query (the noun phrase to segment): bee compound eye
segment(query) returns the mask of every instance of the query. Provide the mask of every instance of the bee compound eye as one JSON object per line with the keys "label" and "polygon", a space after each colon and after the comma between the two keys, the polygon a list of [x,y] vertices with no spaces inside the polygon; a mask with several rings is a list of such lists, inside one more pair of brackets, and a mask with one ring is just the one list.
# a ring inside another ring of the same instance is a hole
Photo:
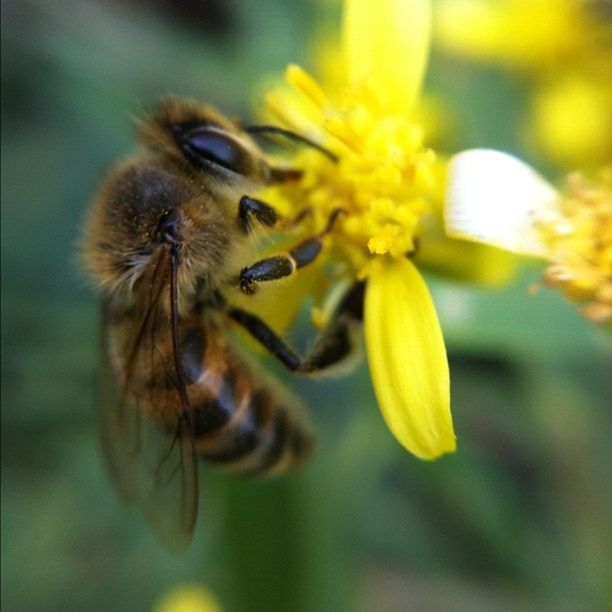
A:
{"label": "bee compound eye", "polygon": [[205,128],[197,128],[186,133],[183,138],[183,148],[188,157],[200,166],[207,167],[212,163],[236,173],[240,173],[240,169],[244,164],[244,151],[236,141],[221,132]]}

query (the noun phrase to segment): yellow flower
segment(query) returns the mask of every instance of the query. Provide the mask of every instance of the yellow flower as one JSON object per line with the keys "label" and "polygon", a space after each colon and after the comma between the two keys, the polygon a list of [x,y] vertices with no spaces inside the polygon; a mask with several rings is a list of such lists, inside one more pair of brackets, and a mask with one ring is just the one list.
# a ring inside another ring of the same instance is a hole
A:
{"label": "yellow flower", "polygon": [[546,259],[549,263],[543,275],[544,284],[559,288],[567,298],[581,305],[583,314],[594,322],[612,321],[612,166],[601,170],[595,182],[590,182],[576,172],[568,176],[564,190],[558,191],[526,164],[508,154],[487,150],[473,150],[461,153],[451,161],[446,216],[447,230],[451,235],[495,245],[522,254]]}
{"label": "yellow flower", "polygon": [[445,48],[457,53],[502,64],[512,68],[537,71],[545,69],[562,58],[566,60],[579,49],[589,37],[582,0],[492,0],[440,0],[436,17],[436,40]]}
{"label": "yellow flower", "polygon": [[339,276],[367,280],[364,316],[367,355],[376,396],[385,420],[396,438],[411,452],[422,459],[433,459],[456,448],[450,410],[449,373],[443,338],[433,302],[413,259],[424,213],[430,212],[436,184],[435,155],[423,142],[423,131],[414,119],[428,54],[430,31],[430,4],[424,0],[345,0],[342,28],[343,79],[325,92],[310,74],[293,64],[286,71],[287,88],[270,91],[266,106],[283,125],[324,145],[336,159],[335,164],[315,150],[302,151],[291,163],[304,171],[301,179],[293,184],[279,186],[265,196],[286,212],[294,214],[305,208],[312,210],[310,230],[317,232],[325,227],[332,212],[340,207],[344,212],[325,241],[327,259],[336,263],[334,270]]}
{"label": "yellow flower", "polygon": [[609,3],[578,0],[440,0],[436,22],[436,40],[442,48],[457,54],[494,63],[518,73],[527,78],[533,90],[531,114],[524,129],[525,142],[536,150],[542,151],[563,167],[596,167],[612,159],[612,82],[609,69],[612,62],[612,20],[609,13]]}
{"label": "yellow flower", "polygon": [[[605,79],[594,78],[594,70],[585,69],[578,73],[566,73],[553,80],[541,84],[534,93],[533,100],[532,114],[526,129],[526,138],[533,148],[540,148],[547,152],[548,156],[565,167],[589,166],[595,167],[612,159],[612,79],[609,73]],[[608,59],[612,64],[612,56]]]}
{"label": "yellow flower", "polygon": [[164,595],[154,608],[154,612],[222,612],[222,608],[214,595],[207,589],[198,585],[184,584],[174,588]]}

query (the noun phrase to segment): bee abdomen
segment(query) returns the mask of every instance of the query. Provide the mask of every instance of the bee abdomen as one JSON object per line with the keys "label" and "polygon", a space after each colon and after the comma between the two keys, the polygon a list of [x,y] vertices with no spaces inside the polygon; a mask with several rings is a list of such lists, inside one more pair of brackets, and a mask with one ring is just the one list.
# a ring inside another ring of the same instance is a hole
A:
{"label": "bee abdomen", "polygon": [[205,459],[231,470],[260,475],[275,475],[290,470],[307,456],[312,446],[312,437],[308,428],[294,407],[279,401],[273,392],[266,388],[250,389],[244,385],[245,380],[237,381],[233,373],[228,373],[224,376],[218,395],[192,406],[193,424],[197,451]]}

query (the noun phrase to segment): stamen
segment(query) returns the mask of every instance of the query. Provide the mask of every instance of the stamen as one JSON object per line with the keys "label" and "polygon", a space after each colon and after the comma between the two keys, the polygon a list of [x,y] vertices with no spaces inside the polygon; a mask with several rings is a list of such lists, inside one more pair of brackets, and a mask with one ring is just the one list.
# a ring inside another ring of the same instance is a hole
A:
{"label": "stamen", "polygon": [[567,179],[567,196],[561,200],[560,212],[555,219],[537,219],[537,226],[548,249],[551,263],[544,273],[544,283],[559,288],[570,300],[586,303],[583,313],[593,321],[602,322],[612,317],[612,171],[604,169],[597,184],[592,184],[579,174],[572,174]]}
{"label": "stamen", "polygon": [[299,133],[304,133],[308,125],[303,116],[294,106],[286,103],[282,96],[278,96],[274,92],[270,92],[264,97],[265,104],[269,112],[273,114],[280,123]]}
{"label": "stamen", "polygon": [[346,122],[339,118],[335,117],[326,117],[324,120],[324,127],[329,133],[331,135],[347,147],[356,153],[362,152],[363,144],[359,136]]}
{"label": "stamen", "polygon": [[286,78],[287,82],[297,89],[313,103],[317,107],[322,110],[329,105],[328,99],[321,88],[311,75],[295,64],[290,64],[286,71]]}

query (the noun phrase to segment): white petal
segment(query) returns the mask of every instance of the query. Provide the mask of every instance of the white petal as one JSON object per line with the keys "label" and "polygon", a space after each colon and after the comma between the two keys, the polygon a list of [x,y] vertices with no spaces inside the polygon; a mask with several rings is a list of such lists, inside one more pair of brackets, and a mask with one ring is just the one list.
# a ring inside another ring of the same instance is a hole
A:
{"label": "white petal", "polygon": [[496,150],[474,149],[462,152],[452,158],[449,164],[445,217],[446,231],[452,237],[486,243],[525,255],[546,256],[546,250],[534,225],[534,219],[550,219],[558,214],[558,195],[554,188],[528,165],[511,155]]}

